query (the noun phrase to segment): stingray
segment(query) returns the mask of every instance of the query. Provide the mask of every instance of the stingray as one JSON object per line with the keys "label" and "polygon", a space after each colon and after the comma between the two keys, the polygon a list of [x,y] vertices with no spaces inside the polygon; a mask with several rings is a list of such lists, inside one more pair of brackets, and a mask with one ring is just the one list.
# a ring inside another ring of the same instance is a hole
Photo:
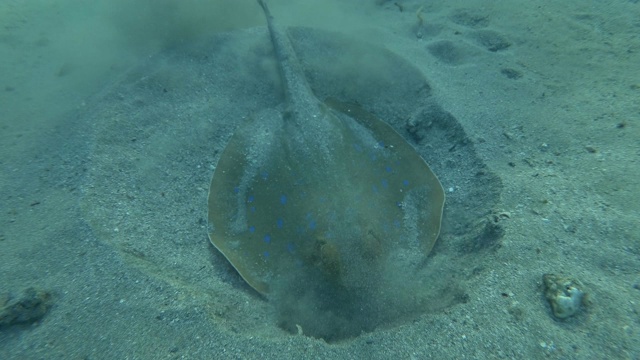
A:
{"label": "stingray", "polygon": [[431,250],[439,234],[445,196],[440,182],[426,163],[410,144],[388,124],[358,106],[333,100],[320,101],[310,87],[287,33],[276,27],[265,1],[257,0],[265,13],[270,38],[278,65],[284,96],[283,104],[275,108],[261,110],[239,125],[220,156],[212,178],[208,200],[209,239],[250,286],[263,295],[267,295],[282,282],[294,280],[295,286],[327,286],[337,289],[356,287],[364,278],[381,276],[388,264],[398,261],[398,254],[411,253],[425,257]]}

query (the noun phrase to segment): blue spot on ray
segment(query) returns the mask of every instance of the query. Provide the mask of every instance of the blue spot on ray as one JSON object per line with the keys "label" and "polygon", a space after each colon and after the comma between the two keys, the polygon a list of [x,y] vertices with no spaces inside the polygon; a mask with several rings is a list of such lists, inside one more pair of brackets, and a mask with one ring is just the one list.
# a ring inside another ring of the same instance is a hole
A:
{"label": "blue spot on ray", "polygon": [[284,222],[285,221],[281,218],[278,218],[276,221],[276,225],[279,229],[283,228]]}
{"label": "blue spot on ray", "polygon": [[271,241],[271,236],[268,234],[266,234],[263,239],[265,243],[269,244]]}
{"label": "blue spot on ray", "polygon": [[283,195],[280,196],[280,203],[284,205],[287,203],[287,196],[283,194]]}
{"label": "blue spot on ray", "polygon": [[255,199],[253,195],[249,195],[247,199],[248,204],[249,203],[252,203]]}
{"label": "blue spot on ray", "polygon": [[256,229],[255,230],[255,226],[250,226],[248,230],[249,230],[250,233],[254,233]]}

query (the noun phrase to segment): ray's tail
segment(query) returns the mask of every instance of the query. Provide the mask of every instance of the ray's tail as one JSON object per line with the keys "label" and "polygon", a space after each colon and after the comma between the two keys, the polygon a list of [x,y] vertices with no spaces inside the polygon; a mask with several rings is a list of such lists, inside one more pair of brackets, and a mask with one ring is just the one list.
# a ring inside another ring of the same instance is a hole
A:
{"label": "ray's tail", "polygon": [[307,106],[315,102],[315,98],[305,78],[303,69],[298,60],[287,34],[277,28],[274,24],[273,18],[265,1],[263,0],[256,0],[262,8],[265,15],[272,44],[278,64],[284,89],[285,100],[288,105],[293,108],[297,108],[300,106]]}

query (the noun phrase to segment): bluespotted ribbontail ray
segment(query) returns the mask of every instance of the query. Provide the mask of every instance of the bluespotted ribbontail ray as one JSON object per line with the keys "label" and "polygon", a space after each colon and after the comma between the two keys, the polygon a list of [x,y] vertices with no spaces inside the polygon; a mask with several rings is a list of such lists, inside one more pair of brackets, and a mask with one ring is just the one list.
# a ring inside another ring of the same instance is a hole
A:
{"label": "bluespotted ribbontail ray", "polygon": [[328,293],[349,292],[358,288],[366,277],[376,277],[402,253],[411,252],[427,255],[438,237],[444,202],[444,192],[440,182],[417,152],[388,124],[358,109],[337,103],[325,104],[316,97],[305,79],[303,69],[286,34],[275,27],[270,13],[264,1],[258,0],[265,14],[284,89],[284,110],[265,109],[239,126],[221,155],[211,182],[208,203],[209,236],[212,243],[230,262],[251,287],[265,295],[285,281],[298,286],[320,287]]}

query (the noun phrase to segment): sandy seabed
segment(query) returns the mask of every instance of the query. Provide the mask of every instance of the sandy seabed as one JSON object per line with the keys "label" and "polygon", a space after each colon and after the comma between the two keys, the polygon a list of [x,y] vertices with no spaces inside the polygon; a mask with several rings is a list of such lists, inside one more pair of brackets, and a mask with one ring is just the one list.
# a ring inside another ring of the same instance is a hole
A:
{"label": "sandy seabed", "polygon": [[[640,359],[640,201],[640,129],[640,4],[634,1],[532,2],[453,1],[438,5],[420,1],[269,1],[279,24],[321,28],[390,50],[420,70],[431,86],[431,97],[460,124],[479,158],[500,181],[500,194],[489,215],[504,233],[493,241],[453,246],[463,236],[453,230],[440,239],[426,265],[447,292],[443,306],[337,343],[290,333],[279,327],[271,304],[251,290],[207,240],[206,198],[216,159],[237,124],[250,110],[271,105],[275,98],[257,97],[254,103],[225,106],[256,92],[269,93],[278,77],[264,71],[274,68],[268,60],[255,68],[255,88],[220,74],[223,87],[185,80],[199,70],[198,66],[177,68],[161,63],[164,54],[230,31],[247,40],[224,47],[237,53],[239,67],[249,49],[250,59],[268,59],[268,43],[255,34],[266,31],[259,6],[249,1],[99,1],[5,1],[0,7],[0,170],[0,306],[0,359],[202,358],[234,359],[271,358],[402,359],[585,358]],[[577,280],[587,296],[577,315],[563,320],[555,318],[543,291],[543,274],[558,274]],[[478,203],[464,176],[451,171],[442,180],[451,206]],[[217,104],[227,112],[216,115],[226,120],[213,124],[208,109]],[[201,97],[188,101],[173,89],[185,89]],[[455,169],[456,159],[444,158],[438,167]],[[166,85],[158,95],[153,89],[158,83]],[[22,297],[24,308],[12,307]],[[417,149],[427,157],[428,146]],[[465,219],[473,224],[487,219]]]}

